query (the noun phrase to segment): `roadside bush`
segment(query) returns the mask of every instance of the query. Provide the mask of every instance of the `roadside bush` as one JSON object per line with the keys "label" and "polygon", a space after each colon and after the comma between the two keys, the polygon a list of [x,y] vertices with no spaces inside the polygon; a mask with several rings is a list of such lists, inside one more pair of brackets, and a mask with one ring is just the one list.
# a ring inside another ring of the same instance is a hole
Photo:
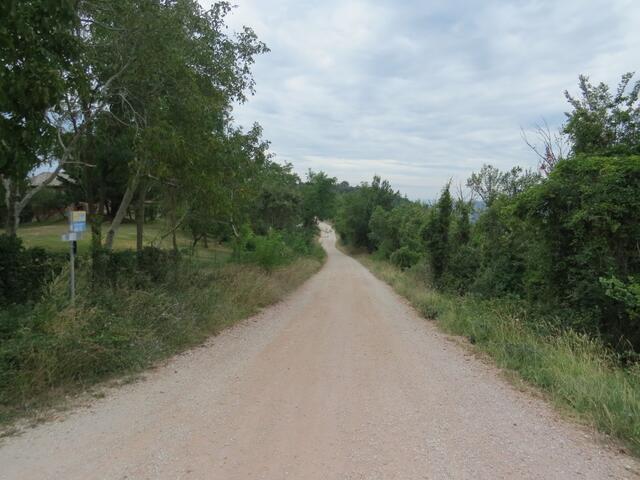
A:
{"label": "roadside bush", "polygon": [[318,230],[316,226],[308,227],[297,227],[282,231],[271,229],[264,235],[256,235],[247,224],[241,228],[239,236],[234,241],[232,258],[235,262],[256,264],[268,272],[290,263],[298,257],[312,257],[321,261],[325,256],[325,252],[316,240]]}
{"label": "roadside bush", "polygon": [[149,283],[161,283],[167,280],[168,273],[174,271],[180,258],[175,252],[152,247],[146,247],[139,253],[130,250],[118,251],[112,251],[102,248],[94,248],[92,252],[92,279],[95,287],[103,287],[107,285],[112,287],[133,281],[135,285],[139,286]]}
{"label": "roadside bush", "polygon": [[136,257],[133,251],[131,255],[114,255],[106,259],[115,268],[120,268],[118,282],[111,288],[93,288],[89,269],[79,270],[76,305],[69,305],[66,276],[60,276],[50,283],[42,300],[34,305],[16,305],[0,310],[0,424],[31,409],[59,402],[61,393],[72,392],[114,375],[138,371],[155,361],[203,341],[210,335],[272,303],[300,284],[320,267],[321,263],[309,258],[299,259],[290,265],[270,273],[254,265],[241,265],[229,263],[212,268],[188,262],[181,262],[171,269],[171,278],[159,283],[149,282],[138,288],[125,278],[124,270],[136,269]]}
{"label": "roadside bush", "polygon": [[148,276],[154,282],[162,282],[166,280],[169,272],[174,269],[179,258],[173,250],[163,250],[159,248],[147,246],[143,248],[141,252],[137,254],[137,265],[138,271]]}
{"label": "roadside bush", "polygon": [[24,303],[38,299],[42,292],[43,288],[52,278],[60,273],[66,263],[66,255],[49,252],[41,248],[25,248],[20,238],[16,236],[0,235],[0,305],[6,305]]}
{"label": "roadside bush", "polygon": [[640,348],[640,332],[621,303],[607,294],[607,288],[600,282],[600,278],[625,278],[640,274],[640,253],[638,246],[640,231],[640,156],[605,157],[593,156],[578,156],[559,162],[545,181],[528,189],[517,200],[517,213],[526,225],[529,237],[536,238],[534,256],[527,264],[526,278],[531,279],[526,285],[529,296],[540,296],[540,292],[546,294],[545,302],[552,299],[585,314],[593,315],[598,321],[598,330],[616,343],[622,337],[632,342],[636,348]]}
{"label": "roadside bush", "polygon": [[408,246],[403,246],[391,254],[390,259],[391,263],[397,266],[402,269],[406,269],[411,267],[417,263],[420,260],[421,256],[418,252],[412,251]]}
{"label": "roadside bush", "polygon": [[453,291],[462,294],[468,292],[476,277],[479,264],[477,252],[471,245],[459,245],[451,254],[447,269],[442,280],[443,285],[445,285],[446,290]]}
{"label": "roadside bush", "polygon": [[[640,363],[625,369],[618,355],[600,340],[565,327],[550,314],[536,312],[526,301],[500,298],[486,300],[476,296],[458,296],[439,292],[426,283],[422,265],[403,271],[383,260],[377,260],[372,256],[363,256],[358,258],[379,277],[387,282],[401,295],[407,298],[417,310],[429,319],[436,319],[441,327],[449,333],[466,337],[475,347],[491,356],[498,365],[518,373],[521,378],[547,392],[557,404],[571,411],[584,421],[626,442],[636,454],[640,453]],[[622,298],[633,308],[636,303],[633,287],[617,282],[606,282],[613,290],[611,295]]]}
{"label": "roadside bush", "polygon": [[242,231],[240,237],[236,240],[232,257],[235,261],[247,263],[253,263],[261,267],[267,271],[271,271],[277,267],[284,265],[293,260],[294,256],[294,252],[284,241],[282,234],[272,229],[264,236],[254,234],[249,227],[245,227]]}
{"label": "roadside bush", "polygon": [[298,228],[294,230],[287,230],[282,233],[284,242],[289,246],[295,255],[312,257],[318,260],[322,260],[326,257],[326,253],[319,243],[317,238],[320,230],[315,225],[312,227]]}
{"label": "roadside bush", "polygon": [[265,236],[257,236],[255,240],[256,246],[254,256],[255,263],[268,271],[272,270],[276,267],[290,262],[293,258],[293,252],[285,243],[281,234],[272,230]]}

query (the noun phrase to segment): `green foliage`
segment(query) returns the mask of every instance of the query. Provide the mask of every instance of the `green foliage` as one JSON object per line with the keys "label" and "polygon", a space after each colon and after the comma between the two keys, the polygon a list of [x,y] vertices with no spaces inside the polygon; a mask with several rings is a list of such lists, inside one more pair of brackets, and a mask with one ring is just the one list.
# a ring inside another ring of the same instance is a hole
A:
{"label": "green foliage", "polygon": [[103,248],[99,249],[92,249],[91,256],[92,263],[91,268],[93,289],[98,290],[108,287],[113,288],[117,287],[122,288],[129,284],[134,288],[162,283],[179,267],[181,259],[176,252],[164,250],[154,247],[146,246],[139,253],[130,250],[114,251]]}
{"label": "green foliage", "polygon": [[351,246],[365,248],[371,251],[375,248],[375,244],[369,235],[369,225],[376,206],[388,211],[403,200],[398,193],[393,191],[388,181],[382,181],[380,177],[375,176],[371,184],[365,182],[355,189],[341,196],[336,218],[335,227],[345,243]]}
{"label": "green foliage", "polygon": [[290,262],[293,258],[291,250],[284,241],[281,234],[271,229],[265,236],[253,236],[253,249],[252,254],[249,258],[267,271],[271,271],[275,268]]}
{"label": "green foliage", "polygon": [[579,81],[580,97],[574,97],[565,91],[565,95],[574,110],[567,114],[567,121],[564,126],[564,131],[573,142],[573,154],[640,154],[640,80],[631,86],[632,73],[625,73],[614,95],[607,85],[602,83],[595,86],[589,82],[588,76],[580,75]]}
{"label": "green foliage", "polygon": [[384,204],[376,204],[373,186],[364,185],[343,196],[336,223],[337,230],[348,245],[365,247],[402,268],[413,267],[424,257],[426,261],[425,275],[432,285],[444,291],[475,294],[483,298],[505,298],[527,302],[531,308],[552,318],[556,326],[586,333],[605,340],[632,359],[631,350],[640,348],[640,326],[630,296],[621,297],[623,291],[619,285],[602,283],[601,278],[636,278],[640,273],[640,252],[637,246],[640,228],[640,156],[593,156],[577,155],[559,162],[546,179],[517,168],[505,173],[486,165],[470,184],[489,201],[489,205],[479,212],[476,222],[471,222],[472,204],[460,200],[453,202],[447,184],[436,204],[428,208],[417,203],[395,198]]}
{"label": "green foliage", "polygon": [[323,251],[315,241],[316,229],[304,229],[300,228],[281,232],[271,229],[264,235],[256,235],[247,224],[241,230],[239,237],[233,242],[233,260],[242,263],[252,263],[258,265],[266,271],[271,272],[278,268],[290,263],[300,256],[308,256],[320,259],[324,257]]}
{"label": "green foliage", "polygon": [[484,300],[476,296],[453,296],[433,290],[426,282],[423,267],[419,264],[411,269],[402,271],[386,262],[367,257],[360,258],[377,275],[389,283],[400,294],[406,297],[426,318],[437,319],[439,325],[448,332],[466,337],[475,347],[491,356],[499,366],[514,371],[523,379],[547,392],[558,405],[590,424],[628,444],[634,452],[640,453],[640,378],[637,366],[623,369],[618,358],[600,340],[569,330],[559,330],[553,317],[530,309],[526,303],[505,298]]}
{"label": "green foliage", "polygon": [[17,181],[22,180],[30,170],[43,161],[40,154],[48,152],[55,139],[46,111],[60,101],[74,75],[70,71],[73,61],[79,54],[78,43],[73,31],[78,25],[74,2],[67,0],[7,0],[0,3],[0,82],[0,174]]}
{"label": "green foliage", "polygon": [[302,215],[305,226],[310,226],[315,224],[316,219],[323,220],[333,218],[335,214],[335,201],[336,195],[335,188],[337,179],[329,176],[321,171],[316,173],[310,169],[307,175],[307,182],[303,185],[302,192],[303,201],[302,210]]}
{"label": "green foliage", "polygon": [[640,321],[640,281],[629,278],[629,283],[626,284],[615,277],[607,279],[600,278],[601,284],[605,287],[607,296],[622,303],[628,315],[631,322],[636,323]]}
{"label": "green foliage", "polygon": [[531,237],[527,235],[523,225],[514,214],[512,200],[507,197],[501,197],[489,208],[482,213],[473,228],[472,243],[475,259],[469,259],[478,262],[478,268],[474,279],[470,286],[471,291],[484,296],[521,296],[524,292],[523,285],[526,260],[525,254],[527,243]]}
{"label": "green foliage", "polygon": [[407,246],[402,246],[390,255],[390,259],[391,263],[398,267],[402,269],[406,269],[411,267],[418,263],[421,257],[420,253],[412,250]]}
{"label": "green foliage", "polygon": [[[203,341],[209,336],[281,298],[286,293],[300,284],[320,267],[321,262],[311,259],[299,259],[289,266],[268,274],[258,267],[230,263],[212,268],[185,261],[176,266],[164,280],[139,284],[124,276],[107,288],[94,289],[86,268],[80,271],[77,300],[74,307],[68,304],[67,278],[63,275],[51,283],[43,300],[32,306],[23,306],[0,310],[0,423],[38,406],[55,404],[68,394],[115,375],[139,371],[159,360]],[[126,264],[126,268],[135,268],[136,254],[131,251],[129,256],[119,255],[117,262]],[[149,261],[154,269],[158,252],[149,252],[142,265]]]}
{"label": "green foliage", "polygon": [[42,293],[44,287],[53,277],[61,272],[65,264],[66,256],[59,254],[51,253],[41,248],[24,248],[21,239],[15,236],[0,235],[0,306],[24,303],[38,299]]}
{"label": "green foliage", "polygon": [[276,163],[269,163],[261,174],[262,180],[256,199],[252,203],[250,215],[252,225],[257,233],[266,234],[270,229],[285,230],[293,229],[302,222],[304,206],[302,206],[304,194],[297,175],[292,172],[292,167],[289,163],[283,166]]}
{"label": "green foliage", "polygon": [[430,211],[428,221],[423,232],[423,236],[427,250],[433,280],[438,284],[445,271],[448,264],[450,253],[449,234],[453,205],[450,193],[450,184],[447,184],[443,190],[441,195],[437,203]]}
{"label": "green foliage", "polygon": [[545,182],[527,191],[518,201],[518,212],[526,223],[528,232],[537,239],[534,251],[538,258],[527,263],[528,291],[544,289],[546,295],[597,318],[599,329],[614,338],[625,336],[636,345],[640,345],[640,337],[637,325],[630,325],[628,317],[607,295],[598,279],[612,277],[624,278],[640,273],[640,253],[637,247],[640,236],[640,198],[637,194],[640,189],[640,157],[602,157],[580,156],[559,163]]}
{"label": "green foliage", "polygon": [[64,191],[52,188],[43,188],[33,197],[29,206],[33,215],[37,221],[41,221],[55,215],[64,216],[64,211],[70,203],[68,196]]}
{"label": "green foliage", "polygon": [[540,181],[541,176],[528,170],[524,170],[520,167],[514,167],[509,171],[503,172],[491,165],[485,164],[478,173],[472,173],[466,184],[469,189],[475,194],[482,199],[486,206],[490,207],[497,198],[501,196],[513,197]]}

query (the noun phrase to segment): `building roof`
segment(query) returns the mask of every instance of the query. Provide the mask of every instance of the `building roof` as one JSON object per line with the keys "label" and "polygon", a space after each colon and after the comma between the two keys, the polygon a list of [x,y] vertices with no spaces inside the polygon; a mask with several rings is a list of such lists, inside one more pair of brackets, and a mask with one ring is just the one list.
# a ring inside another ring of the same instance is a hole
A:
{"label": "building roof", "polygon": [[[42,172],[29,178],[29,183],[31,187],[37,187],[41,185],[53,172]],[[71,181],[70,177],[63,172],[60,172],[53,181],[48,184],[48,186],[53,187],[58,187],[63,185],[60,179]]]}

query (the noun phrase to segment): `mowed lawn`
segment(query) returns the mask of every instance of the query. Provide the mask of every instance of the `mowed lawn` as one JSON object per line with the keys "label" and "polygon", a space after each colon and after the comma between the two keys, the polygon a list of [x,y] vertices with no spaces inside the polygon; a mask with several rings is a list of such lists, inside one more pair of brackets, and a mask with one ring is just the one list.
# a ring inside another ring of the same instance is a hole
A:
{"label": "mowed lawn", "polygon": [[[18,233],[27,247],[41,247],[51,251],[65,252],[69,250],[69,243],[61,240],[61,236],[68,231],[68,224],[65,220],[56,222],[49,222],[25,224],[19,228]],[[172,248],[171,236],[161,239],[167,233],[168,229],[162,221],[157,221],[145,225],[144,234],[144,246],[153,245],[167,249]],[[230,251],[228,247],[209,241],[209,248],[205,249],[200,241],[193,255],[199,260],[215,262],[223,261],[229,257]],[[117,232],[114,243],[114,250],[136,249],[136,226],[132,223],[124,223]],[[78,244],[78,251],[80,255],[89,254],[90,242],[90,232],[86,231]],[[191,249],[192,240],[180,230],[177,234],[178,245],[180,249]],[[105,225],[103,232],[105,234],[108,227]]]}

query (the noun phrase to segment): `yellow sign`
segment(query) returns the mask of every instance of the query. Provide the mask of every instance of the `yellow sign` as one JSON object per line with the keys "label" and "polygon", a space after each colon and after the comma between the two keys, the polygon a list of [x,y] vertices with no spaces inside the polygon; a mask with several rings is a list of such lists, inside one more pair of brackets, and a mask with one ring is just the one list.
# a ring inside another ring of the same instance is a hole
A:
{"label": "yellow sign", "polygon": [[86,212],[84,211],[72,211],[72,214],[71,221],[75,223],[77,222],[84,223],[86,222]]}

